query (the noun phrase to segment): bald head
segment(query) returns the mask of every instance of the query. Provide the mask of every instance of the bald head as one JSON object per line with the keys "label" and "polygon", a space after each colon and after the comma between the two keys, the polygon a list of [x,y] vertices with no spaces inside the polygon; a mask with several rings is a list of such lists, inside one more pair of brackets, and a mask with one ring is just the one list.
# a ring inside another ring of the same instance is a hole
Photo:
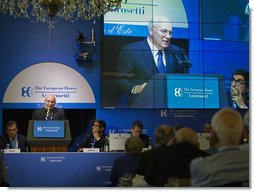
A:
{"label": "bald head", "polygon": [[170,144],[172,142],[173,142],[174,136],[174,132],[173,128],[170,125],[164,124],[160,125],[159,127],[155,129],[155,139],[156,145],[157,147],[162,146],[164,146]]}
{"label": "bald head", "polygon": [[177,131],[175,136],[177,144],[178,143],[186,143],[184,142],[190,143],[197,146],[198,144],[197,138],[197,134],[193,129],[184,127],[185,128],[182,128]]}
{"label": "bald head", "polygon": [[56,104],[56,99],[55,95],[51,94],[48,94],[45,98],[44,102],[45,104],[45,109],[49,110],[53,109],[55,104]]}
{"label": "bald head", "polygon": [[240,114],[240,113],[233,109],[229,108],[225,108],[220,110],[216,113],[215,114],[212,119],[212,129],[215,133],[221,146],[232,146],[239,145],[239,142],[242,134],[243,128],[243,120]]}

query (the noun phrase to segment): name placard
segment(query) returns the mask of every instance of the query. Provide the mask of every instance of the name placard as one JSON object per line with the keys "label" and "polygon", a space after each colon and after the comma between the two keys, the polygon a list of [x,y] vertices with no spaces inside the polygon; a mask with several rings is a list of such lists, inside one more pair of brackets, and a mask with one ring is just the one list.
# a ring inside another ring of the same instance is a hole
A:
{"label": "name placard", "polygon": [[83,152],[100,152],[100,149],[98,148],[83,148]]}
{"label": "name placard", "polygon": [[109,145],[110,151],[124,151],[125,149],[125,143],[128,138],[132,136],[131,135],[130,133],[110,133],[109,136]]}
{"label": "name placard", "polygon": [[20,149],[4,149],[4,153],[20,153]]}

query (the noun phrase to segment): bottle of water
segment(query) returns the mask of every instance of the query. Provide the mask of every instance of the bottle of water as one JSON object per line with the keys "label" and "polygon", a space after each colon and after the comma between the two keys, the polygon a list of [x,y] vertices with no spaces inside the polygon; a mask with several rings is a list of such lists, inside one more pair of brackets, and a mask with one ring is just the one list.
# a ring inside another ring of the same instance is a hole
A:
{"label": "bottle of water", "polygon": [[107,135],[105,138],[104,151],[105,152],[109,152],[109,139]]}
{"label": "bottle of water", "polygon": [[10,143],[7,143],[6,145],[6,149],[10,149]]}
{"label": "bottle of water", "polygon": [[152,140],[150,136],[149,139],[148,150],[151,150],[152,148]]}

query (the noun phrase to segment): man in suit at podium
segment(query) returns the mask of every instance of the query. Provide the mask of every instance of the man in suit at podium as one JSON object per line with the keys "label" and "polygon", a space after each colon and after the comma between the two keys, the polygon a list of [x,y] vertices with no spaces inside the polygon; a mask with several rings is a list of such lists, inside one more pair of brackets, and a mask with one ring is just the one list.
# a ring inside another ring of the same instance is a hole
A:
{"label": "man in suit at podium", "polygon": [[65,118],[65,114],[63,109],[58,109],[60,108],[55,107],[56,102],[56,98],[55,95],[51,94],[49,94],[45,97],[44,102],[44,107],[33,111],[32,118],[32,120],[64,120]]}
{"label": "man in suit at podium", "polygon": [[126,74],[126,78],[120,78],[117,84],[122,93],[128,95],[128,104],[130,105],[135,99],[138,94],[140,94],[147,84],[148,81],[152,78],[154,73],[188,73],[188,70],[191,66],[183,50],[175,45],[171,44],[171,38],[173,33],[171,24],[168,18],[160,16],[161,17],[155,17],[149,22],[148,27],[149,36],[145,39],[141,41],[135,42],[127,45],[122,48],[117,64],[117,72],[120,74]]}

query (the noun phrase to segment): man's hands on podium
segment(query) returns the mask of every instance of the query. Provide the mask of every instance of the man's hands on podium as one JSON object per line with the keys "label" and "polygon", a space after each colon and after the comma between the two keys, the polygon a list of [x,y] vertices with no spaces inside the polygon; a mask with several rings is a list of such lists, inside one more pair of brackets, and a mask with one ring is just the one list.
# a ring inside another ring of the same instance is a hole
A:
{"label": "man's hands on podium", "polygon": [[132,94],[140,94],[143,90],[147,84],[148,83],[142,83],[144,84],[134,86],[132,90]]}

